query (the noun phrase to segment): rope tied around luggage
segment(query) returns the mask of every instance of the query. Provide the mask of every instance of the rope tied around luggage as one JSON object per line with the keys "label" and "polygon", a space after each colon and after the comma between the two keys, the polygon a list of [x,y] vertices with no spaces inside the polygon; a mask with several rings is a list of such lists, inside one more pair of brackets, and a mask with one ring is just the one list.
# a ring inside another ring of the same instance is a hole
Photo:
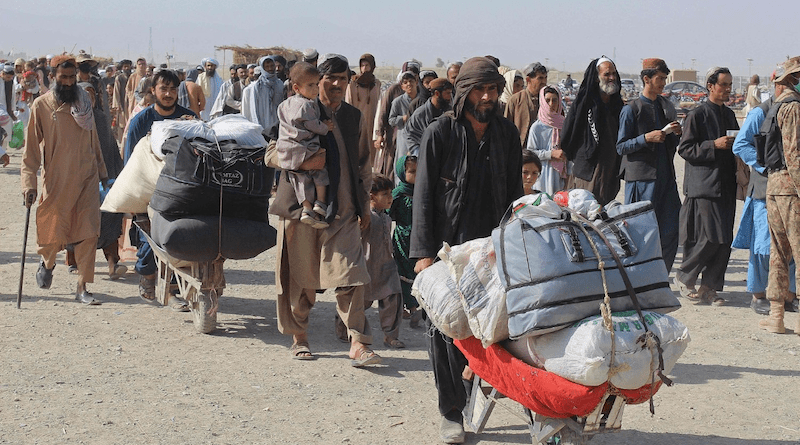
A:
{"label": "rope tied around luggage", "polygon": [[648,329],[642,310],[621,259],[603,232],[587,219],[574,210],[566,208],[570,215],[575,218],[577,224],[586,236],[589,243],[598,260],[598,267],[601,272],[605,294],[604,300],[600,307],[604,322],[604,326],[611,331],[612,347],[609,377],[622,369],[615,369],[614,362],[615,349],[613,324],[607,287],[604,265],[596,245],[588,233],[587,226],[591,228],[605,244],[617,265],[620,274],[640,320],[645,331],[637,340],[637,344],[642,344],[642,349],[646,348],[651,351],[650,396],[649,404],[651,415],[654,415],[654,404],[653,400],[654,390],[656,386],[655,375],[658,375],[659,379],[668,386],[672,386],[673,382],[663,374],[664,366],[663,353],[658,336]]}
{"label": "rope tied around luggage", "polygon": [[589,244],[598,262],[598,268],[600,271],[602,280],[604,295],[603,303],[599,304],[604,326],[610,333],[611,339],[611,347],[609,369],[608,376],[609,380],[618,373],[625,370],[630,367],[624,364],[619,366],[615,364],[616,344],[610,303],[611,302],[608,290],[607,280],[604,262],[597,246],[594,242],[583,224],[579,222],[577,225],[589,241]]}

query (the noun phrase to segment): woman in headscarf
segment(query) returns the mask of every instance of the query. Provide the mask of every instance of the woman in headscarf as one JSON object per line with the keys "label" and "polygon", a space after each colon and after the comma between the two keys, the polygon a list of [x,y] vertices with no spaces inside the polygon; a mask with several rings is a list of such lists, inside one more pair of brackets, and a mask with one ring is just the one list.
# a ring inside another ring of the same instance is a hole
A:
{"label": "woman in headscarf", "polygon": [[505,86],[499,100],[502,104],[506,104],[512,95],[522,90],[525,86],[525,82],[521,72],[517,70],[509,70],[502,74],[506,81]]}
{"label": "woman in headscarf", "polygon": [[410,327],[417,327],[422,317],[422,311],[418,310],[419,304],[416,299],[411,293],[411,285],[416,277],[414,270],[416,261],[409,258],[412,217],[412,206],[417,164],[417,156],[405,156],[396,161],[396,173],[399,183],[392,192],[393,201],[389,213],[392,219],[397,223],[393,233],[394,257],[401,280],[401,285],[405,309],[410,317]]}
{"label": "woman in headscarf", "polygon": [[565,188],[568,175],[568,162],[565,155],[561,149],[561,132],[563,127],[564,119],[562,99],[558,88],[548,85],[540,90],[539,106],[537,120],[530,128],[527,141],[527,148],[537,155],[542,164],[540,176],[534,186],[535,188],[551,195]]}

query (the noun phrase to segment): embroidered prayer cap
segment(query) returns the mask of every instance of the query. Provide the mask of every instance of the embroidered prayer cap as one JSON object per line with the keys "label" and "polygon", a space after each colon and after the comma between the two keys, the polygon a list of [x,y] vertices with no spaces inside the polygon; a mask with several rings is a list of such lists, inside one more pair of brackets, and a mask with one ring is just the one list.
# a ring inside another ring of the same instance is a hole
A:
{"label": "embroidered prayer cap", "polygon": [[546,68],[542,64],[538,62],[534,62],[529,64],[523,68],[522,73],[526,77],[531,77],[535,76],[539,72],[547,72]]}
{"label": "embroidered prayer cap", "polygon": [[3,64],[2,71],[5,73],[10,74],[14,74],[15,70],[14,71],[14,66],[10,64],[5,64],[4,66]]}
{"label": "embroidered prayer cap", "polygon": [[786,79],[787,76],[791,74],[800,73],[800,56],[796,56],[786,60],[783,64],[776,69],[775,77],[775,82],[779,83]]}
{"label": "embroidered prayer cap", "polygon": [[78,66],[76,61],[75,56],[68,54],[61,55],[55,56],[51,59],[50,64],[51,68],[55,68],[59,65],[65,62],[71,62],[72,64]]}
{"label": "embroidered prayer cap", "polygon": [[667,67],[666,63],[663,59],[657,58],[648,58],[643,60],[642,65],[642,70],[652,70],[650,69],[661,71],[666,71],[666,67]]}
{"label": "embroidered prayer cap", "polygon": [[345,63],[349,64],[348,60],[345,56],[338,54],[332,53],[328,53],[320,56],[318,63],[318,67],[328,62],[332,63],[336,59]]}
{"label": "embroidered prayer cap", "polygon": [[303,51],[303,61],[309,62],[318,59],[319,55],[319,54],[316,49],[312,48],[308,48]]}

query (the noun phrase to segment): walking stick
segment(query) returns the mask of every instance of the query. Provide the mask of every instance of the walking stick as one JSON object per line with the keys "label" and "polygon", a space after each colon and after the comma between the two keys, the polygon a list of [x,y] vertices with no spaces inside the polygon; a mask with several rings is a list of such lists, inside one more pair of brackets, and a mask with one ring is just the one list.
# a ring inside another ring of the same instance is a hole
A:
{"label": "walking stick", "polygon": [[27,195],[25,198],[26,213],[23,243],[21,258],[21,266],[17,300],[17,309],[21,309],[22,292],[23,288],[24,270],[25,263],[29,224],[31,209],[34,199],[33,195]]}

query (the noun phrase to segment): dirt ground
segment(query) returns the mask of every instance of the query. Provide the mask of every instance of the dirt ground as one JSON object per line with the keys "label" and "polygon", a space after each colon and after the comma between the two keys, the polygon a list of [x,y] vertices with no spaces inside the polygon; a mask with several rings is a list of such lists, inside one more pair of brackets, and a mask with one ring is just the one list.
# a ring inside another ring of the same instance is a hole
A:
{"label": "dirt ground", "polygon": [[[131,272],[121,281],[108,281],[103,253],[98,251],[96,281],[89,289],[105,304],[89,308],[72,301],[76,277],[69,274],[60,255],[51,290],[36,287],[35,224],[31,221],[22,310],[15,309],[25,211],[19,190],[19,152],[14,152],[11,165],[0,171],[0,206],[6,209],[0,222],[0,308],[0,444],[437,444],[439,419],[424,331],[403,326],[401,338],[409,347],[404,350],[386,350],[380,333],[373,330],[376,350],[384,357],[383,365],[361,370],[349,366],[346,346],[333,337],[334,299],[330,293],[321,296],[311,315],[310,344],[318,360],[306,362],[289,359],[290,339],[277,331],[275,310],[274,249],[251,260],[226,262],[227,288],[221,302],[218,330],[208,336],[194,331],[191,314],[146,304],[137,297],[137,276]],[[656,416],[651,417],[646,404],[625,407],[622,432],[594,436],[591,444],[708,444],[759,445],[767,442],[782,445],[800,445],[800,338],[790,329],[786,335],[769,334],[757,328],[758,316],[750,310],[745,287],[748,251],[734,251],[727,274],[725,307],[686,306],[672,314],[689,327],[693,342],[670,374],[676,385],[661,389],[655,399]],[[496,409],[483,433],[466,435],[469,444],[531,443],[525,424],[512,414],[521,408],[507,401],[506,410]],[[795,328],[799,315],[787,314],[787,327]],[[373,328],[378,326],[376,308],[367,312]]]}

